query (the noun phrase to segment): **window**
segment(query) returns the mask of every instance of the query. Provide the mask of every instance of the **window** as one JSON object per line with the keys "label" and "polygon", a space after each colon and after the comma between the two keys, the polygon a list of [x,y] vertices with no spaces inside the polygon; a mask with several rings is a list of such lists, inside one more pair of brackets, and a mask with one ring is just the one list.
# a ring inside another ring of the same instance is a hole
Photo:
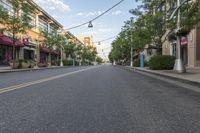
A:
{"label": "window", "polygon": [[39,28],[43,30],[47,30],[48,28],[47,21],[46,23],[43,19],[39,18]]}
{"label": "window", "polygon": [[4,11],[7,11],[10,16],[13,16],[14,14],[13,6],[6,0],[0,0],[0,7],[4,9]]}
{"label": "window", "polygon": [[34,15],[30,15],[31,21],[30,23],[35,29],[36,25],[36,17]]}

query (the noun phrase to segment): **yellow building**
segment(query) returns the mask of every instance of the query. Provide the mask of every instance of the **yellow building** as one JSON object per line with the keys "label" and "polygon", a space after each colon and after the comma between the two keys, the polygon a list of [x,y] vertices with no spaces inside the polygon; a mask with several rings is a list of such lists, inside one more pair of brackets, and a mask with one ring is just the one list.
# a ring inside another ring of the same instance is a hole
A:
{"label": "yellow building", "polygon": [[91,35],[77,35],[77,37],[85,46],[89,46],[96,47],[94,44],[93,40],[93,36]]}
{"label": "yellow building", "polygon": [[[34,2],[31,0],[28,2],[36,7],[36,11],[32,14],[31,15],[33,28],[30,30],[26,32],[28,33],[21,35],[19,35],[19,39],[18,44],[14,47],[16,47],[16,58],[19,59],[34,60],[38,62],[39,63],[43,63],[47,62],[48,56],[51,51],[52,63],[55,63],[55,59],[56,61],[58,57],[58,52],[49,50],[46,48],[42,47],[40,40],[42,40],[42,38],[39,29],[45,29],[49,31],[51,31],[55,29],[61,29],[64,27]],[[7,65],[10,60],[12,60],[12,49],[13,45],[12,38],[11,39],[12,34],[4,32],[0,34],[0,65]],[[13,10],[12,11],[12,7],[6,0],[0,1],[0,6],[4,8],[6,10],[11,14]],[[3,25],[0,24],[1,28]]]}

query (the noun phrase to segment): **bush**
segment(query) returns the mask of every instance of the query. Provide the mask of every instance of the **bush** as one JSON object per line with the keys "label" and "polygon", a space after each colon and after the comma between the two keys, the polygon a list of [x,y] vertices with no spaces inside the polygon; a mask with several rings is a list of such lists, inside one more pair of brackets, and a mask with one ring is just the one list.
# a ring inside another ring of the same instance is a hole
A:
{"label": "bush", "polygon": [[149,68],[153,70],[169,70],[173,69],[173,68],[175,61],[175,57],[173,56],[163,55],[165,56],[155,56],[150,59],[149,64]]}
{"label": "bush", "polygon": [[135,67],[139,67],[140,65],[140,60],[139,59],[135,59],[133,62],[133,66]]}
{"label": "bush", "polygon": [[[66,66],[73,66],[73,60],[63,60],[63,65]],[[75,65],[78,66],[79,64],[79,62],[77,61],[75,61]]]}
{"label": "bush", "polygon": [[[135,59],[133,62],[133,66],[136,67],[140,67],[140,60],[139,59]],[[144,66],[147,67],[148,65],[148,61],[145,60],[144,62]]]}

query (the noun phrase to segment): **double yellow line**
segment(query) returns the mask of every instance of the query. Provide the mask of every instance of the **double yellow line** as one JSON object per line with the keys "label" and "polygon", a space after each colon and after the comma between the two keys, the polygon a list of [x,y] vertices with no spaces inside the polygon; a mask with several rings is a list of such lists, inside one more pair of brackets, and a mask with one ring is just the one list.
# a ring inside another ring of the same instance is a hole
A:
{"label": "double yellow line", "polygon": [[1,88],[0,90],[0,94],[15,90],[19,89],[33,85],[49,81],[53,80],[67,76],[75,74],[81,72],[91,69],[95,68],[97,67],[90,67],[88,68],[87,68],[71,72],[55,76],[51,77],[38,80],[25,83],[24,83],[17,85],[10,86],[5,88]]}

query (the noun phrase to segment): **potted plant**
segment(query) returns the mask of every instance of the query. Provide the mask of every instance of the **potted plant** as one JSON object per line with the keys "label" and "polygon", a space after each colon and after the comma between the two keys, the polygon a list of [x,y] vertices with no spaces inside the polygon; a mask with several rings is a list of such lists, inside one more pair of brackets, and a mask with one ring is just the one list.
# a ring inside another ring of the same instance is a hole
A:
{"label": "potted plant", "polygon": [[19,67],[19,61],[17,60],[11,60],[10,62],[9,60],[9,65],[10,65],[12,69],[18,69]]}
{"label": "potted plant", "polygon": [[38,62],[38,67],[48,67],[48,63],[44,62],[40,62],[39,64]]}
{"label": "potted plant", "polygon": [[31,64],[30,61],[26,60],[22,60],[21,63],[20,63],[22,68],[30,68]]}

